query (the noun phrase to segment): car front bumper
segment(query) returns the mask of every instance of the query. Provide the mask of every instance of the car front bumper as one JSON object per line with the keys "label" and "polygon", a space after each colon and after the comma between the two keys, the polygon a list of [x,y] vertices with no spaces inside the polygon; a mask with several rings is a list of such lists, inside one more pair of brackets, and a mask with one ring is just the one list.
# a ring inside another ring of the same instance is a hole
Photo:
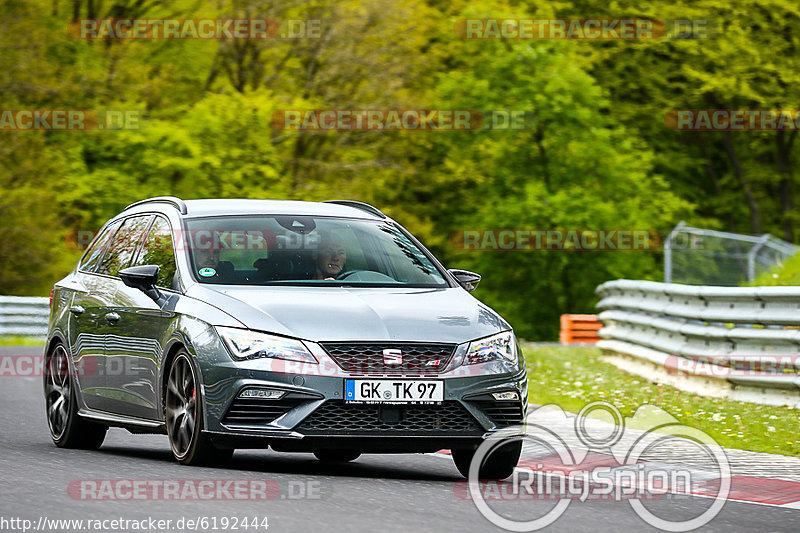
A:
{"label": "car front bumper", "polygon": [[[312,451],[322,449],[357,449],[363,452],[423,452],[441,449],[473,448],[498,429],[523,423],[527,408],[527,376],[524,367],[497,374],[498,369],[475,365],[448,368],[442,373],[424,376],[384,375],[351,375],[344,371],[324,353],[314,353],[320,365],[263,360],[235,361],[223,350],[216,349],[198,358],[204,384],[202,392],[205,406],[204,432],[220,447],[263,448],[267,446],[286,451]],[[344,381],[348,379],[439,380],[444,381],[444,401],[437,405],[348,404],[344,402]],[[285,393],[280,399],[242,400],[238,395],[247,388],[279,390]],[[493,400],[492,392],[516,391],[519,400]]]}

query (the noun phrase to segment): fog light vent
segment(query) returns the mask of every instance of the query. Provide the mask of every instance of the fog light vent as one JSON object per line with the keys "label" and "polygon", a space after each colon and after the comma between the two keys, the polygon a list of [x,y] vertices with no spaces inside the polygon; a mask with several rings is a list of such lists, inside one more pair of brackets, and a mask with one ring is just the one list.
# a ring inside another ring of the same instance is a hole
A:
{"label": "fog light vent", "polygon": [[241,391],[238,397],[248,399],[280,399],[285,393],[285,391],[272,389],[254,388],[251,388]]}
{"label": "fog light vent", "polygon": [[518,392],[514,391],[505,391],[503,392],[496,392],[491,394],[495,400],[502,401],[519,401],[519,396]]}

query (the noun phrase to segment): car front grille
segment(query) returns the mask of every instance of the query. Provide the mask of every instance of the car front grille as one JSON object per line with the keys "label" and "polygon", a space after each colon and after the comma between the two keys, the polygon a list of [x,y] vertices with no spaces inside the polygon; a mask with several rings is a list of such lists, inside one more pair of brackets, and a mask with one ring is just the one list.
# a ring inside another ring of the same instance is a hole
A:
{"label": "car front grille", "polygon": [[517,401],[504,401],[481,400],[470,402],[481,410],[494,422],[497,427],[506,427],[514,425],[521,424],[523,420],[523,407],[521,403]]}
{"label": "car front grille", "polygon": [[437,405],[409,405],[395,406],[389,405],[349,404],[334,400],[326,402],[312,413],[298,426],[297,430],[307,435],[323,434],[356,435],[372,434],[381,435],[389,434],[438,435],[450,435],[454,433],[466,435],[482,435],[483,429],[469,412],[458,402],[450,401]]}
{"label": "car front grille", "polygon": [[[446,368],[455,351],[456,344],[432,343],[370,343],[351,342],[347,343],[322,343],[325,350],[341,368],[352,374],[359,375],[417,375],[422,376],[439,374]],[[391,354],[399,352],[399,358],[384,355],[384,350],[392,350]]]}

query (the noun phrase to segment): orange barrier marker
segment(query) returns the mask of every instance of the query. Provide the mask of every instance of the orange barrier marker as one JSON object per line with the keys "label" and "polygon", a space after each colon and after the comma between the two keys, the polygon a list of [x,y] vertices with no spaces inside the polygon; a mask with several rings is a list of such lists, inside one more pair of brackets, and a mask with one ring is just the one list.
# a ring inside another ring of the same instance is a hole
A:
{"label": "orange barrier marker", "polygon": [[602,323],[598,321],[597,315],[591,314],[563,314],[560,319],[561,327],[559,339],[561,344],[591,343],[595,343],[599,341],[598,330],[602,329]]}

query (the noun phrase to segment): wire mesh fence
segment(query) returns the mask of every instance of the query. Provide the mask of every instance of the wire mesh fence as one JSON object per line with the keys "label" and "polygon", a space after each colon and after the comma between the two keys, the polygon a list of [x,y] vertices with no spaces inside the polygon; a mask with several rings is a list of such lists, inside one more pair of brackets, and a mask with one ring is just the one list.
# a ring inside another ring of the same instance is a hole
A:
{"label": "wire mesh fence", "polygon": [[681,221],[666,239],[664,247],[665,257],[664,281],[668,283],[679,283],[696,285],[739,286],[752,281],[760,274],[776,266],[780,266],[790,257],[796,254],[800,248],[792,244],[768,234],[760,236],[752,236],[691,227]]}

